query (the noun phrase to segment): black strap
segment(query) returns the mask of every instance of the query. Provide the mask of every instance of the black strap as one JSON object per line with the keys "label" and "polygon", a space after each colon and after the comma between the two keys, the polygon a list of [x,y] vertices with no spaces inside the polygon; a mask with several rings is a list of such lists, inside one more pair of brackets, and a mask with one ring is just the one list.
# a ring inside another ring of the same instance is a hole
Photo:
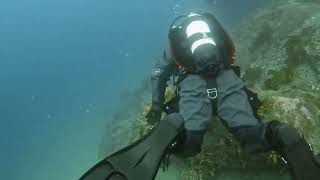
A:
{"label": "black strap", "polygon": [[190,74],[185,71],[180,69],[175,76],[178,76],[177,80],[174,82],[174,86],[177,86]]}
{"label": "black strap", "polygon": [[[203,75],[203,77],[205,77],[207,85],[207,92],[208,98],[210,98],[212,105],[213,110],[213,114],[215,114],[217,111],[217,104],[216,99],[218,94],[217,87],[216,76],[210,75]],[[178,91],[178,85],[190,74],[188,73],[180,70],[180,71],[178,75],[178,79],[174,82],[174,86],[176,87],[177,93]],[[168,107],[167,105],[166,107]]]}
{"label": "black strap", "polygon": [[212,76],[206,76],[205,79],[206,79],[207,87],[207,94],[211,101],[212,106],[213,114],[216,114],[217,110],[217,99],[218,93],[217,86],[216,77]]}

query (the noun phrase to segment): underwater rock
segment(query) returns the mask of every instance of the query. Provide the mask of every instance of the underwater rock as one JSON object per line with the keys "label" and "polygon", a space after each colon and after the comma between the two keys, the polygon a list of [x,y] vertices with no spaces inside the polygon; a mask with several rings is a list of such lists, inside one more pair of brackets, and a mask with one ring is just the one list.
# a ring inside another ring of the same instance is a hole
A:
{"label": "underwater rock", "polygon": [[308,141],[313,147],[314,153],[319,154],[320,152],[320,109],[319,102],[320,98],[319,94],[315,94],[311,92],[299,91],[300,90],[294,91],[289,89],[282,91],[261,91],[259,95],[262,101],[263,101],[263,105],[259,111],[259,114],[262,120],[266,122],[268,121],[275,120],[290,124],[291,126],[296,127],[299,131]]}
{"label": "underwater rock", "polygon": [[[320,78],[320,3],[300,3],[297,1],[285,1],[288,2],[277,6],[272,6],[263,10],[256,15],[245,20],[233,34],[236,44],[238,50],[236,63],[242,67],[245,73],[247,69],[251,69],[259,68],[263,70],[258,73],[262,75],[256,80],[255,88],[276,90],[280,88],[279,83],[287,85],[294,84],[299,84],[303,86],[309,86],[313,85],[318,86]],[[247,76],[243,76],[247,81],[252,80]]]}

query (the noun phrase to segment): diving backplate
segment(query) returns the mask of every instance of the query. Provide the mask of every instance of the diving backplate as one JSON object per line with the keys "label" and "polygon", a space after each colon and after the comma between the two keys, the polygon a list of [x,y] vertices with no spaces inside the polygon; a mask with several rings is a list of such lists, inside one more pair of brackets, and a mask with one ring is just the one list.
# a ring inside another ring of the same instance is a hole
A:
{"label": "diving backplate", "polygon": [[176,139],[183,130],[183,118],[178,113],[174,113],[167,116],[159,122],[157,126],[152,129],[149,133],[139,140],[134,143],[111,155],[103,160],[97,164],[82,176],[79,180],[153,180],[156,175],[162,159],[166,154],[170,146],[174,143]]}

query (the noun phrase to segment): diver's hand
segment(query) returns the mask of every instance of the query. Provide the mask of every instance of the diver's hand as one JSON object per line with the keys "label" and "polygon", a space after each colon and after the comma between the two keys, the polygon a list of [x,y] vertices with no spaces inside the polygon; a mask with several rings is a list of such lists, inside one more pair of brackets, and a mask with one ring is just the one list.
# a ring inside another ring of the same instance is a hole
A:
{"label": "diver's hand", "polygon": [[149,111],[146,115],[147,121],[149,124],[153,124],[159,121],[160,121],[162,112],[161,106],[157,104],[154,104],[154,102],[151,106],[151,107]]}

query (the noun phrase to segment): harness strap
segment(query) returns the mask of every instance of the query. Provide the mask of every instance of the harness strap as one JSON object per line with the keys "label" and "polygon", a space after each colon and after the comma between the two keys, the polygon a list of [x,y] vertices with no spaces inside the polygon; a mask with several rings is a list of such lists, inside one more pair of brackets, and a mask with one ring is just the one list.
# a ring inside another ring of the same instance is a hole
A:
{"label": "harness strap", "polygon": [[217,111],[217,98],[218,94],[216,78],[213,76],[206,76],[207,90],[207,94],[211,101],[213,113],[214,115]]}
{"label": "harness strap", "polygon": [[[206,81],[207,87],[207,91],[206,89],[207,95],[210,98],[213,110],[213,113],[216,113],[217,111],[217,103],[216,99],[218,95],[217,85],[216,78],[215,76],[211,75],[203,75],[203,78],[204,76]],[[174,86],[176,87],[177,95],[178,93],[178,86],[189,74],[190,73],[182,72],[180,69],[179,73],[178,78],[176,82],[174,82]]]}

